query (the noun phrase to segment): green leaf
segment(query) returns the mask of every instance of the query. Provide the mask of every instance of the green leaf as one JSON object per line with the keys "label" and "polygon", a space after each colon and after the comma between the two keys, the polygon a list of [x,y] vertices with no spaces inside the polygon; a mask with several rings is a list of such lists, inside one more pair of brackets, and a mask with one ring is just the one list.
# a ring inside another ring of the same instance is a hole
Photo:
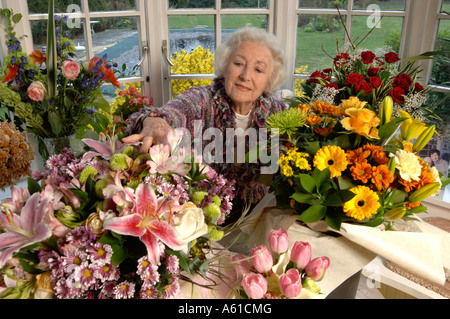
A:
{"label": "green leaf", "polygon": [[114,266],[118,266],[121,263],[127,258],[128,254],[128,249],[118,244],[112,244],[111,247],[113,251],[113,254],[111,258],[111,261]]}
{"label": "green leaf", "polygon": [[312,177],[316,182],[318,186],[318,188],[317,186],[319,192],[322,193],[329,189],[331,186],[329,182],[330,180],[330,176],[331,176],[329,168],[327,167],[326,169],[322,170],[322,171],[316,168],[313,171],[311,175]]}
{"label": "green leaf", "polygon": [[325,217],[326,213],[326,207],[322,205],[312,205],[306,210],[302,213],[300,215],[298,219],[306,223],[311,223],[316,222],[323,219]]}
{"label": "green leaf", "polygon": [[46,62],[47,70],[47,77],[48,95],[51,100],[56,96],[57,90],[57,58],[56,37],[54,21],[54,0],[49,0],[48,14],[47,33],[47,58]]}
{"label": "green leaf", "polygon": [[41,187],[37,181],[32,178],[28,177],[27,182],[27,187],[30,194],[31,195],[35,193],[38,193],[42,191]]}
{"label": "green leaf", "polygon": [[392,136],[399,126],[397,125],[398,123],[403,121],[405,118],[394,118],[380,127],[379,130],[378,134],[381,140],[385,140]]}
{"label": "green leaf", "polygon": [[188,257],[183,254],[179,251],[174,251],[168,248],[166,248],[165,252],[170,255],[174,255],[174,256],[178,257],[179,261],[179,265],[188,273],[188,275],[192,276],[191,269],[187,261]]}
{"label": "green leaf", "polygon": [[301,174],[299,175],[301,186],[309,193],[313,193],[316,188],[316,182],[310,175],[306,174]]}
{"label": "green leaf", "polygon": [[325,219],[327,223],[331,228],[339,231],[342,223],[342,213],[336,210],[332,210],[327,212],[326,217]]}
{"label": "green leaf", "polygon": [[335,207],[341,206],[346,202],[353,198],[356,194],[348,190],[339,190],[329,195],[328,194],[325,204],[327,206],[337,206]]}
{"label": "green leaf", "polygon": [[318,198],[314,196],[315,195],[300,192],[296,192],[290,196],[292,198],[298,202],[301,203],[310,203],[314,200]]}
{"label": "green leaf", "polygon": [[49,112],[48,117],[52,132],[57,137],[62,130],[63,128],[63,126],[60,115],[56,112]]}

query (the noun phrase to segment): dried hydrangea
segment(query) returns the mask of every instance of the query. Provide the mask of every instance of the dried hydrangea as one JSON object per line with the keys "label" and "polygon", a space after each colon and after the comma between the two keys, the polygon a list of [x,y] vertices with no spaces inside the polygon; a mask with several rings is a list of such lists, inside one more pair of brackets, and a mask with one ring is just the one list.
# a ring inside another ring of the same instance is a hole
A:
{"label": "dried hydrangea", "polygon": [[31,167],[31,162],[34,158],[34,153],[29,144],[24,133],[19,131],[13,124],[6,121],[0,122],[0,173],[0,189],[4,190],[4,186],[9,186],[13,184],[15,179],[16,181],[23,176],[31,174],[30,165]]}

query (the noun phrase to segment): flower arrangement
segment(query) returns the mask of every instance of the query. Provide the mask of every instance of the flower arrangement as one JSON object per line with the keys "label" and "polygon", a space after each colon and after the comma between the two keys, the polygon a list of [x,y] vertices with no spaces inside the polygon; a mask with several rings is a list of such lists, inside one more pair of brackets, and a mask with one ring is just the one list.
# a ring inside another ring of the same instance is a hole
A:
{"label": "flower arrangement", "polygon": [[171,298],[178,294],[181,280],[187,280],[196,272],[207,278],[208,266],[220,257],[214,255],[213,243],[223,237],[222,225],[231,209],[234,187],[232,181],[228,181],[209,167],[195,162],[185,161],[191,157],[178,147],[182,136],[175,130],[168,135],[169,145],[153,145],[149,153],[140,153],[138,145],[121,143],[114,134],[97,140],[82,139],[92,149],[81,157],[75,157],[69,148],[63,153],[51,156],[46,163],[46,172],[33,172],[28,189],[12,188],[12,198],[3,201],[0,206],[0,270],[4,273],[0,298],[41,298],[45,295],[58,298]]}
{"label": "flower arrangement", "polygon": [[145,106],[153,106],[153,99],[148,96],[144,96],[141,92],[140,83],[138,82],[136,83],[128,83],[124,85],[124,90],[116,90],[116,97],[111,104],[111,108],[112,118],[110,122],[116,127],[120,127],[124,130],[129,123],[128,117],[133,113],[139,110]]}
{"label": "flower arrangement", "polygon": [[[315,298],[320,292],[320,288],[317,282],[323,279],[330,264],[329,258],[325,256],[311,259],[312,255],[311,245],[306,242],[296,241],[290,251],[289,248],[289,238],[286,230],[282,229],[270,231],[268,238],[269,247],[262,245],[252,249],[250,259],[240,254],[233,256],[232,260],[233,266],[240,281],[239,289],[241,297],[253,299],[276,299]],[[273,254],[277,256],[273,259]]]}
{"label": "flower arrangement", "polygon": [[[104,99],[100,90],[100,86],[105,83],[110,83],[116,87],[121,87],[112,70],[112,64],[108,62],[106,56],[93,58],[81,64],[72,60],[75,48],[73,42],[69,38],[71,30],[63,31],[68,17],[54,16],[51,4],[49,10],[49,20],[47,36],[47,51],[45,55],[37,49],[29,55],[23,52],[18,39],[14,31],[14,24],[20,21],[21,15],[13,14],[10,9],[3,9],[2,13],[8,20],[9,30],[7,42],[9,55],[4,58],[0,75],[0,80],[7,85],[0,88],[3,91],[7,90],[17,92],[20,96],[22,103],[10,105],[14,115],[26,125],[26,130],[35,134],[39,139],[69,136],[75,134],[80,126],[88,124],[91,120],[93,108],[109,108],[108,102]],[[44,151],[43,156],[45,160],[48,154]]]}
{"label": "flower arrangement", "polygon": [[438,194],[441,186],[446,185],[449,181],[433,167],[424,162],[417,154],[431,138],[435,132],[435,128],[413,118],[406,111],[399,111],[397,116],[393,116],[393,102],[391,97],[385,97],[378,114],[370,109],[367,102],[352,96],[337,105],[322,101],[313,101],[308,104],[299,104],[287,110],[270,116],[267,121],[268,127],[274,133],[279,131],[282,151],[279,160],[280,169],[273,179],[270,189],[276,196],[278,206],[282,208],[294,208],[299,214],[299,219],[306,223],[312,223],[324,219],[331,228],[340,229],[341,222],[351,222],[375,227],[386,221],[390,225],[394,220],[427,210],[420,202],[425,198]]}
{"label": "flower arrangement", "polygon": [[414,66],[415,60],[423,57],[414,57],[402,59],[388,46],[380,48],[374,51],[358,48],[352,44],[337,53],[330,68],[314,71],[302,85],[305,93],[311,101],[322,101],[337,105],[355,95],[359,100],[367,102],[371,109],[378,112],[382,102],[386,96],[392,97],[394,104],[394,111],[403,110],[407,112],[413,117],[418,118],[423,121],[432,114],[425,106],[427,90],[419,82],[420,69]]}
{"label": "flower arrangement", "polygon": [[18,180],[20,177],[31,174],[30,166],[31,162],[34,158],[34,153],[29,144],[23,132],[21,132],[16,128],[14,124],[7,121],[0,121],[0,171],[2,172],[0,178],[0,189],[4,190],[4,186],[9,186],[13,184],[14,180]]}

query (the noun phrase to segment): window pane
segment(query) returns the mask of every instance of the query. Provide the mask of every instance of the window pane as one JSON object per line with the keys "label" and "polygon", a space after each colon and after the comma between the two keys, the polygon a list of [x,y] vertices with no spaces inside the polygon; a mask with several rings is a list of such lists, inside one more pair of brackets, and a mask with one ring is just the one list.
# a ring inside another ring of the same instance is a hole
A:
{"label": "window pane", "polygon": [[118,0],[114,1],[94,0],[88,0],[89,11],[117,11],[132,10],[136,10],[136,0]]}
{"label": "window pane", "polygon": [[337,39],[339,42],[339,46],[343,46],[344,34],[344,29],[338,16],[334,15],[299,15],[299,26],[297,30],[296,70],[301,68],[302,72],[296,72],[300,73],[306,72],[311,73],[317,70],[331,67],[332,58],[336,53]]}
{"label": "window pane", "polygon": [[442,6],[440,11],[442,12],[440,13],[449,12],[450,10],[450,0],[445,0],[442,2]]}
{"label": "window pane", "polygon": [[222,29],[233,29],[233,30],[244,27],[248,25],[259,28],[267,29],[267,15],[260,15],[242,14],[237,15],[222,15]]}
{"label": "window pane", "polygon": [[268,0],[249,0],[245,1],[227,0],[222,0],[222,8],[268,8]]}
{"label": "window pane", "polygon": [[211,52],[215,52],[215,33],[214,15],[176,15],[174,16],[169,16],[169,26],[170,48],[170,55],[172,56],[178,52],[186,51],[188,53],[200,46],[205,49],[209,49]]}
{"label": "window pane", "polygon": [[352,42],[359,47],[373,51],[378,48],[388,45],[395,51],[398,52],[400,43],[403,22],[403,18],[391,17],[385,17],[378,21],[370,17],[360,16],[353,16],[352,21],[351,34]]}
{"label": "window pane", "polygon": [[[55,6],[56,12],[67,13],[71,13],[77,11],[81,11],[81,0],[55,0]],[[29,13],[33,14],[38,13],[48,13],[48,1],[27,0]]]}
{"label": "window pane", "polygon": [[400,0],[393,0],[375,1],[359,0],[355,0],[353,4],[353,8],[359,10],[372,10],[377,7],[381,10],[396,11],[403,11],[405,10],[406,0],[398,1]]}
{"label": "window pane", "polygon": [[450,63],[448,62],[450,58],[450,20],[440,20],[437,39],[436,38],[435,51],[442,52],[442,55],[438,55],[433,61],[433,66],[431,79],[431,83],[434,84],[449,86],[450,88],[450,75]]}
{"label": "window pane", "polygon": [[172,9],[193,8],[215,8],[215,0],[169,0],[169,8]]}
{"label": "window pane", "polygon": [[338,7],[342,9],[343,8],[347,8],[347,0],[340,1],[330,0],[299,0],[299,8],[336,8],[336,3],[338,3]]}
{"label": "window pane", "polygon": [[92,43],[94,56],[102,57],[106,54],[108,60],[118,63],[115,69],[119,72],[118,77],[122,77],[140,75],[140,70],[136,70],[135,66],[140,60],[139,37],[137,29],[137,17],[113,17],[111,18],[96,18],[91,20],[90,32],[92,33]]}

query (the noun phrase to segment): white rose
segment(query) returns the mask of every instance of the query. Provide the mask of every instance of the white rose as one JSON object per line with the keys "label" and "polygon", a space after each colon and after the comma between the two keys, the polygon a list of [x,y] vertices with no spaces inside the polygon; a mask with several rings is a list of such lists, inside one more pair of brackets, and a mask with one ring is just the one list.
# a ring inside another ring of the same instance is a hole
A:
{"label": "white rose", "polygon": [[202,209],[198,207],[192,202],[186,202],[182,207],[181,211],[177,213],[174,219],[174,226],[176,230],[179,234],[181,239],[187,244],[193,240],[207,233],[208,231],[208,227],[205,223],[204,214]]}

